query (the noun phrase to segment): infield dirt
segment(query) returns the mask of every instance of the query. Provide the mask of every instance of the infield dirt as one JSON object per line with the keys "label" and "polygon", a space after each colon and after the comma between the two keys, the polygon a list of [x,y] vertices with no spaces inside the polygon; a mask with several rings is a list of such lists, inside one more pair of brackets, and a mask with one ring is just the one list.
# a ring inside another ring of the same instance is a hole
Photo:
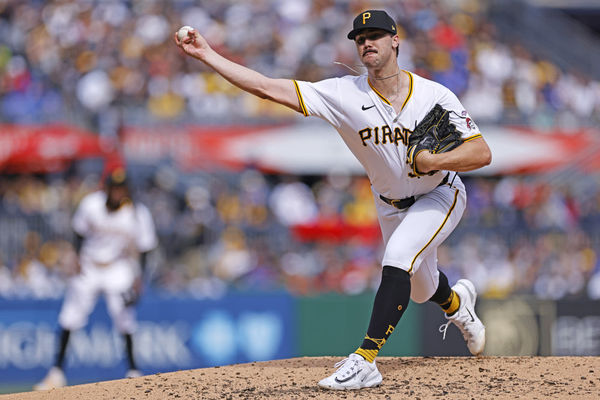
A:
{"label": "infield dirt", "polygon": [[68,400],[123,399],[127,400],[148,399],[389,399],[540,399],[600,399],[600,357],[435,357],[431,358],[415,357],[383,357],[378,360],[378,367],[384,378],[381,387],[346,392],[328,391],[318,388],[317,381],[334,372],[333,364],[341,359],[332,357],[305,357],[301,358],[251,363],[150,375],[138,378],[117,380],[74,386],[42,392],[19,393],[0,396],[0,400],[38,400],[55,399]]}

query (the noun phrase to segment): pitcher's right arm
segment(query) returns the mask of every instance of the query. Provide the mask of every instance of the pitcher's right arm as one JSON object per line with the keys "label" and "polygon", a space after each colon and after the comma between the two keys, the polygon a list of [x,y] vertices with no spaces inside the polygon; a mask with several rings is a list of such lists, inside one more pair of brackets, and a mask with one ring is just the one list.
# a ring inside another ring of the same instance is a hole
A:
{"label": "pitcher's right arm", "polygon": [[301,110],[294,81],[289,79],[277,79],[266,77],[258,72],[227,59],[212,49],[204,37],[194,29],[188,31],[188,36],[180,40],[175,33],[174,38],[177,45],[188,55],[201,61],[210,67],[232,84],[245,91],[261,98],[273,101],[288,107],[300,113]]}

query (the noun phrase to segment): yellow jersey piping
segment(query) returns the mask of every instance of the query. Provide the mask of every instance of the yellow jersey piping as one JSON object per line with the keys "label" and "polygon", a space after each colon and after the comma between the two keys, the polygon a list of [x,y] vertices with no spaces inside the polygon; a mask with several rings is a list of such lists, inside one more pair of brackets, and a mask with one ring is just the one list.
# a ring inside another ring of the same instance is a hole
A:
{"label": "yellow jersey piping", "polygon": [[405,100],[402,105],[401,110],[402,111],[408,102],[412,95],[413,91],[413,77],[411,73],[403,70],[409,77],[409,92],[406,99]]}
{"label": "yellow jersey piping", "polygon": [[414,264],[419,255],[423,252],[434,239],[444,226],[453,210],[455,207],[457,201],[457,197],[460,190],[456,189],[453,203],[448,212],[444,220],[440,226],[431,238],[427,243],[417,254],[413,259],[409,268],[408,273],[411,274],[414,266]]}
{"label": "yellow jersey piping", "polygon": [[300,91],[299,86],[296,80],[292,80],[294,84],[296,92],[298,98],[301,111],[303,114],[303,115],[307,117],[308,115],[302,96]]}
{"label": "yellow jersey piping", "polygon": [[464,138],[464,142],[470,141],[478,138],[482,137],[482,134],[480,133],[473,135],[465,139]]}
{"label": "yellow jersey piping", "polygon": [[[412,74],[408,71],[402,70],[404,72],[409,76],[409,91],[407,96],[404,102],[403,103],[400,111],[402,111],[408,102],[412,95],[413,91],[413,78]],[[371,83],[369,77],[367,80],[369,85],[374,92],[380,97],[382,101],[389,105],[392,105],[390,101],[377,90]]]}
{"label": "yellow jersey piping", "polygon": [[369,78],[367,78],[368,83],[371,88],[381,99],[381,100],[385,102],[386,104],[391,105],[391,103],[372,85]]}

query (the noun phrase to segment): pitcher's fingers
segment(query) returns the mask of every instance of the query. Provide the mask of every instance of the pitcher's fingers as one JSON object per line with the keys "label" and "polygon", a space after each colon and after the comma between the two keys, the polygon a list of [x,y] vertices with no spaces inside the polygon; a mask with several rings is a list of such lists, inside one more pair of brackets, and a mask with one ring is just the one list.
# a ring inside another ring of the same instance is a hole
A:
{"label": "pitcher's fingers", "polygon": [[184,38],[183,43],[191,43],[195,41],[197,37],[196,32],[197,31],[193,28],[192,28],[187,31],[187,37]]}

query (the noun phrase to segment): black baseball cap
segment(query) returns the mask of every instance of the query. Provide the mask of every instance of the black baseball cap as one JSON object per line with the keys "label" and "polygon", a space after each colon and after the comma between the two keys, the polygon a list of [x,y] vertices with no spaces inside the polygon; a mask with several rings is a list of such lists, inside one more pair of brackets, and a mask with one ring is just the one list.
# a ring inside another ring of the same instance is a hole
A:
{"label": "black baseball cap", "polygon": [[361,30],[370,28],[373,29],[381,29],[389,32],[395,34],[397,33],[396,24],[394,20],[383,10],[367,10],[360,13],[353,21],[353,29],[347,35],[348,39],[353,40],[355,37]]}

